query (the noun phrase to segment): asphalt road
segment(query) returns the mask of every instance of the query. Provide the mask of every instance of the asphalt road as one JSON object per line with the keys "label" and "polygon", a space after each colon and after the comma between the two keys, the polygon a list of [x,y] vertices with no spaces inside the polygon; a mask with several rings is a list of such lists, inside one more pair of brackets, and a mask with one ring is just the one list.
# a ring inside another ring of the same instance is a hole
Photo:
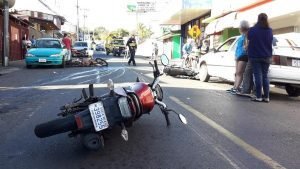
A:
{"label": "asphalt road", "polygon": [[[218,81],[205,83],[195,80],[165,76],[161,77],[161,86],[163,86],[165,97],[164,101],[172,108],[185,115],[188,120],[188,125],[181,124],[175,115],[170,115],[171,126],[167,128],[163,116],[157,108],[149,115],[145,115],[129,129],[129,142],[121,140],[119,129],[114,129],[107,139],[104,150],[93,152],[87,151],[82,147],[78,138],[68,138],[66,133],[43,139],[37,138],[33,132],[35,125],[56,118],[60,106],[80,96],[81,88],[90,83],[107,83],[108,79],[112,79],[116,83],[134,82],[138,75],[142,81],[151,82],[151,70],[145,58],[138,58],[136,67],[130,66],[130,68],[122,58],[103,56],[109,62],[109,67],[70,67],[65,69],[48,67],[40,67],[32,69],[24,69],[0,76],[0,169],[81,169],[120,168],[173,169],[178,168],[197,169],[201,168],[214,169],[247,168],[251,169],[274,168],[288,168],[295,169],[300,168],[300,112],[299,108],[300,98],[289,98],[281,89],[272,89],[271,103],[252,103],[249,99],[228,94],[224,91],[231,85]],[[96,94],[101,95],[109,90],[105,88],[96,88]]]}

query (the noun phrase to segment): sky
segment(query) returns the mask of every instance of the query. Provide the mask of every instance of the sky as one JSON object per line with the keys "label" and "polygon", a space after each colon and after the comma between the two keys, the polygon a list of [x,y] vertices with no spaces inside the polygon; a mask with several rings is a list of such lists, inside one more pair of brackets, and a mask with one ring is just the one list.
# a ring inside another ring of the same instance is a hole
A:
{"label": "sky", "polygon": [[[81,10],[79,11],[80,19],[80,27],[83,27],[83,17],[84,9],[87,9],[86,14],[87,14],[86,25],[90,29],[92,29],[99,26],[103,26],[111,30],[119,28],[124,28],[130,30],[132,30],[136,28],[137,21],[145,24],[152,27],[159,24],[162,19],[168,17],[170,9],[164,9],[165,2],[170,3],[177,1],[175,0],[156,0],[159,4],[159,12],[140,14],[136,17],[136,13],[132,13],[128,12],[127,8],[127,4],[135,0],[79,0],[79,5]],[[42,0],[50,4],[55,4],[59,7],[55,9],[71,23],[76,24],[77,22],[76,4],[77,0]],[[38,4],[37,0],[16,0],[16,5],[14,6],[18,9],[29,9],[29,10],[38,8],[39,6],[32,4]],[[147,0],[150,1],[156,1],[154,0]]]}

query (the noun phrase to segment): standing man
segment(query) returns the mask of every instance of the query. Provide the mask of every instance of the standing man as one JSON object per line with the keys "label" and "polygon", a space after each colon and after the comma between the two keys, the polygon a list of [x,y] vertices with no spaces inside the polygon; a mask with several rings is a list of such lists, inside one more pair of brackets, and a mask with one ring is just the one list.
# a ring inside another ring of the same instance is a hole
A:
{"label": "standing man", "polygon": [[136,40],[134,35],[132,35],[131,38],[130,37],[126,44],[126,46],[128,46],[130,53],[130,58],[128,62],[128,64],[129,66],[132,61],[133,63],[133,65],[136,66],[135,59],[135,54],[137,47],[137,45]]}
{"label": "standing man", "polygon": [[65,32],[64,37],[62,41],[66,47],[67,51],[67,61],[70,61],[71,59],[71,42],[72,44],[71,40]]}
{"label": "standing man", "polygon": [[151,60],[156,60],[156,59],[158,55],[158,46],[156,42],[152,42],[152,55],[150,59]]}
{"label": "standing man", "polygon": [[35,41],[35,36],[33,34],[32,37],[30,41],[31,41],[31,45],[35,45],[36,39]]}

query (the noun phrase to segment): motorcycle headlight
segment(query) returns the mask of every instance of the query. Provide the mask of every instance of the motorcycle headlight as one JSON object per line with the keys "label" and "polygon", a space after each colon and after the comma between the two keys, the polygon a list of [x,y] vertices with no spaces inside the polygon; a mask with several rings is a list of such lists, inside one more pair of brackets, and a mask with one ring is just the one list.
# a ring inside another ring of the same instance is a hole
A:
{"label": "motorcycle headlight", "polygon": [[34,57],[35,55],[28,53],[27,52],[26,57]]}
{"label": "motorcycle headlight", "polygon": [[50,55],[50,57],[60,57],[62,55],[60,54],[52,54],[54,55]]}

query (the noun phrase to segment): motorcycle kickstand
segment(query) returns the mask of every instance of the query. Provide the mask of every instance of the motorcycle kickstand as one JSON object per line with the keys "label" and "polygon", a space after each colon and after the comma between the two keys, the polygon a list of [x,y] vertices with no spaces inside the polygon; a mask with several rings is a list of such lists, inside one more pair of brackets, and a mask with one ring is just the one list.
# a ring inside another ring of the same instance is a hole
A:
{"label": "motorcycle kickstand", "polygon": [[121,136],[124,140],[124,141],[128,141],[129,137],[128,139],[128,131],[127,131],[124,123],[121,123],[121,129],[122,127]]}
{"label": "motorcycle kickstand", "polygon": [[170,125],[169,115],[168,117],[169,113],[166,109],[162,108],[161,109],[161,110],[164,116],[165,116],[166,124],[167,122],[167,127],[169,127]]}

